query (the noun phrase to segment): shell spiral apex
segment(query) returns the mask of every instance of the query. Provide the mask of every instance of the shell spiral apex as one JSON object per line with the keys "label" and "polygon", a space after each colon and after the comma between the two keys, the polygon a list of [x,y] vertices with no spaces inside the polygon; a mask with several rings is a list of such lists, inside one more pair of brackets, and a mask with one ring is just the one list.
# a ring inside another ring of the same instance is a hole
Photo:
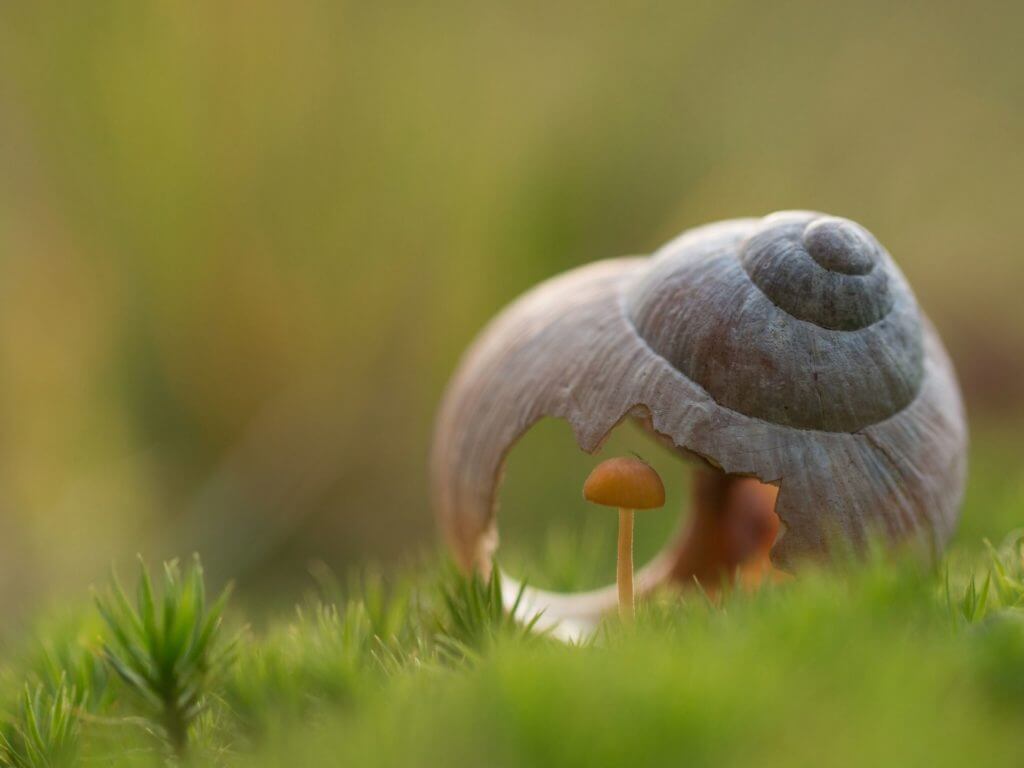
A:
{"label": "shell spiral apex", "polygon": [[765,225],[742,246],[740,258],[749,277],[776,305],[798,319],[807,321],[825,329],[851,331],[858,330],[882,319],[892,308],[893,300],[888,274],[882,261],[880,247],[868,233],[851,222],[831,217],[820,217],[805,224],[801,221]]}

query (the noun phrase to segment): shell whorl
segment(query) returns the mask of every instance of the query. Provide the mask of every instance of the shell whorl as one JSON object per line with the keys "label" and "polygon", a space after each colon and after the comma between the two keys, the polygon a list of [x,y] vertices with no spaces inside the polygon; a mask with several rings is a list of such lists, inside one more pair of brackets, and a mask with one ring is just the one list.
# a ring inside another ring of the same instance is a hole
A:
{"label": "shell whorl", "polygon": [[640,336],[676,369],[703,387],[718,403],[737,412],[789,427],[851,433],[892,416],[912,402],[919,389],[923,373],[922,330],[916,301],[891,258],[868,231],[848,220],[805,212],[777,214],[714,241],[676,241],[657,254],[650,268],[627,292],[626,309]]}

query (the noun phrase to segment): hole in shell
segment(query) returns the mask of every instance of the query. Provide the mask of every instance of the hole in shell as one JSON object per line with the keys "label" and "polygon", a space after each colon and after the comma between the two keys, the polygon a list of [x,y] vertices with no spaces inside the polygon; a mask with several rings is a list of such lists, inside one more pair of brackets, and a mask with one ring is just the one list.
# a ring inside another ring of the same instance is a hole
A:
{"label": "hole in shell", "polygon": [[778,489],[752,478],[729,475],[665,445],[634,419],[627,419],[613,430],[598,453],[590,456],[579,450],[568,423],[547,418],[533,427],[511,450],[506,465],[505,480],[499,492],[498,522],[500,538],[497,560],[505,570],[527,580],[532,587],[559,592],[583,591],[613,583],[615,576],[617,517],[616,511],[587,503],[582,497],[582,485],[592,468],[606,458],[636,453],[655,468],[666,486],[666,504],[662,509],[637,512],[634,536],[634,561],[638,568],[667,547],[676,554],[672,577],[682,584],[692,584],[695,578],[711,591],[732,574],[749,587],[779,575],[772,567],[767,553],[781,534],[782,526],[774,510]]}

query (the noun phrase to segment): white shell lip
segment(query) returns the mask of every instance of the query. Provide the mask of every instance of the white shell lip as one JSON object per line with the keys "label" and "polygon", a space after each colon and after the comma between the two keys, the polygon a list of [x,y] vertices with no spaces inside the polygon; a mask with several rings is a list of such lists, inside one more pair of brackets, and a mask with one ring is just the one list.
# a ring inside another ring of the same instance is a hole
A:
{"label": "white shell lip", "polygon": [[[438,417],[431,463],[434,504],[441,528],[458,562],[465,568],[489,569],[498,542],[494,504],[505,458],[512,445],[538,420],[548,417],[568,420],[580,449],[593,454],[616,424],[639,409],[649,414],[652,429],[681,450],[700,455],[727,473],[754,477],[780,487],[776,509],[788,533],[773,549],[772,560],[786,568],[805,558],[827,557],[837,547],[861,548],[873,534],[894,542],[923,536],[936,552],[944,546],[955,526],[964,485],[966,432],[962,405],[952,366],[934,329],[923,315],[924,372],[916,398],[893,416],[853,432],[828,432],[775,424],[725,408],[656,353],[638,336],[624,308],[623,296],[636,279],[665,254],[680,248],[734,247],[759,220],[747,219],[716,223],[683,234],[652,257],[600,261],[549,280],[524,295],[493,320],[467,352],[449,386]],[[601,613],[614,606],[614,593],[600,590],[581,597],[527,590],[523,606],[531,611],[547,608],[543,622],[570,636],[586,631]],[[675,548],[670,545],[648,570],[650,585],[662,581]]]}

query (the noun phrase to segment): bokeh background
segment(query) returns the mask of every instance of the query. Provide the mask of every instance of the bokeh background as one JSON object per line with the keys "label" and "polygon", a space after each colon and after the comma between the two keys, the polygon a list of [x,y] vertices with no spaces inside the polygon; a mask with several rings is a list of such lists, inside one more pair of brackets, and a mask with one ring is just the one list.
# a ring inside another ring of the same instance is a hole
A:
{"label": "bokeh background", "polygon": [[[1024,323],[1020,213],[1024,180],[1024,60],[1019,3],[762,2],[624,3],[158,2],[109,0],[88,3],[10,2],[0,4],[0,601],[11,611],[84,587],[115,562],[200,551],[217,579],[236,578],[244,595],[287,595],[308,579],[308,563],[321,560],[339,572],[366,561],[389,566],[436,546],[424,471],[434,408],[461,351],[488,317],[524,289],[554,273],[595,259],[650,251],[685,228],[717,219],[803,206],[841,214],[865,223],[893,252],[949,345],[965,390],[973,429],[972,482],[960,541],[971,547],[1024,521]],[[515,535],[528,540],[548,517],[574,526],[580,484],[593,459],[579,455],[563,425],[543,425],[514,452],[505,500],[531,508]]]}

